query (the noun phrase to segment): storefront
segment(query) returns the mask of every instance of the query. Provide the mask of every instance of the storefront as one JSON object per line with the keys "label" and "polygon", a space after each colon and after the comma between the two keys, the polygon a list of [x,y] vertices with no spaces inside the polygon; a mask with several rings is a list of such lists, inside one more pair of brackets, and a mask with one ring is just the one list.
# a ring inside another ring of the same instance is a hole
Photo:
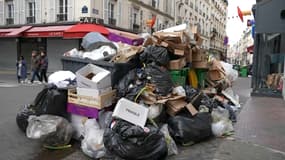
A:
{"label": "storefront", "polygon": [[31,28],[31,26],[21,26],[23,27],[14,28],[0,29],[0,45],[1,51],[0,66],[1,69],[15,69],[17,57],[21,54],[19,52],[20,50],[21,45],[20,42],[20,37],[21,37],[23,32]]}
{"label": "storefront", "polygon": [[24,50],[28,55],[26,56],[30,58],[31,51],[33,50],[37,50],[44,49],[47,53],[49,60],[49,70],[47,71],[52,72],[61,69],[62,67],[60,59],[61,55],[72,48],[78,48],[79,46],[79,41],[78,39],[74,39],[70,40],[63,39],[63,32],[73,26],[71,25],[67,25],[69,26],[52,26],[38,27],[34,27],[24,33],[22,43],[24,43],[24,45],[22,45],[22,50]]}

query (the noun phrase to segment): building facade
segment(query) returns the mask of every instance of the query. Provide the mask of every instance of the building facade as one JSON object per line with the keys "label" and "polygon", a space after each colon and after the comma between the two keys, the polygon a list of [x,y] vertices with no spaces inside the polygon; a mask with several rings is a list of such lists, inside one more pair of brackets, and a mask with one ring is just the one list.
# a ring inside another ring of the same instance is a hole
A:
{"label": "building facade", "polygon": [[240,65],[244,66],[250,64],[252,64],[253,60],[253,56],[252,51],[253,53],[253,47],[254,41],[252,35],[252,29],[249,27],[244,30],[242,35],[238,42],[231,46],[227,54],[228,57],[227,58],[231,59],[230,62]]}
{"label": "building facade", "polygon": [[204,41],[202,47],[203,48],[209,51],[209,53],[215,54],[218,59],[225,54],[227,46],[224,42],[226,35],[227,12],[228,2],[227,0],[176,0],[175,5],[175,23],[178,24],[185,23],[192,27],[197,27],[198,32],[200,33]]}
{"label": "building facade", "polygon": [[150,19],[154,16],[156,16],[156,23],[154,27],[157,31],[158,30],[174,25],[174,8],[172,7],[175,1],[169,0],[143,0],[145,1],[137,0],[83,0],[33,0],[0,0],[0,25],[4,26],[9,25],[43,24],[45,23],[78,22],[83,17],[90,17],[99,19],[103,23],[109,25],[118,26],[122,28],[140,32],[145,32],[149,29],[147,26],[146,21]]}

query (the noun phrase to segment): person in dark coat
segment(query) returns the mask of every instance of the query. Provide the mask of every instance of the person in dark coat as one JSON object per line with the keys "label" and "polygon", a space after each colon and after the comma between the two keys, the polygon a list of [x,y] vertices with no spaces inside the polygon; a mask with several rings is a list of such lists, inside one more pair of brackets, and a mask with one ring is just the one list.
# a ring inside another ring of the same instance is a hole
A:
{"label": "person in dark coat", "polygon": [[18,83],[21,83],[25,81],[27,77],[27,65],[25,60],[23,56],[20,56],[20,57],[16,64],[17,70],[17,75]]}
{"label": "person in dark coat", "polygon": [[40,82],[41,80],[42,82],[40,75],[39,76],[40,64],[40,58],[37,53],[36,51],[32,51],[31,64],[31,72],[32,74],[31,83],[33,83],[35,79],[36,76]]}
{"label": "person in dark coat", "polygon": [[48,80],[47,77],[46,73],[47,75],[48,63],[48,59],[46,53],[43,51],[41,51],[40,66],[40,74],[42,82],[44,80],[47,84]]}

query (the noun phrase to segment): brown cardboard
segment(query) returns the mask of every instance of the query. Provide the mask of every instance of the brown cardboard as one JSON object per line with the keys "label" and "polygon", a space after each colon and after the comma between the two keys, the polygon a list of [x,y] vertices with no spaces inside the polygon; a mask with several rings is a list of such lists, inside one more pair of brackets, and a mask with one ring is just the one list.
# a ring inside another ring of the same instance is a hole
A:
{"label": "brown cardboard", "polygon": [[169,63],[168,68],[172,70],[178,69],[182,69],[186,64],[186,60],[185,57],[182,57],[182,58],[175,60],[171,60]]}
{"label": "brown cardboard", "polygon": [[192,116],[195,116],[198,112],[196,108],[190,103],[186,105],[187,110],[190,112]]}
{"label": "brown cardboard", "polygon": [[220,80],[225,78],[225,74],[222,72],[218,70],[209,70],[208,73],[208,75],[210,79],[211,80],[215,81]]}
{"label": "brown cardboard", "polygon": [[175,55],[184,56],[184,50],[179,49],[175,49],[174,52]]}
{"label": "brown cardboard", "polygon": [[189,63],[190,62],[191,63],[193,58],[192,57],[192,50],[191,49],[187,49],[185,50],[185,54],[186,62]]}
{"label": "brown cardboard", "polygon": [[193,69],[194,68],[207,69],[208,69],[208,62],[204,61],[200,61],[202,62],[192,62]]}
{"label": "brown cardboard", "polygon": [[176,114],[177,113],[184,108],[187,104],[184,99],[179,99],[177,100],[169,101],[166,103],[167,109],[167,113],[172,116],[175,116]]}
{"label": "brown cardboard", "polygon": [[203,40],[199,34],[195,34],[196,45],[200,47],[202,45],[203,41]]}
{"label": "brown cardboard", "polygon": [[160,45],[166,48],[169,46],[168,43],[167,43],[163,41],[162,41]]}

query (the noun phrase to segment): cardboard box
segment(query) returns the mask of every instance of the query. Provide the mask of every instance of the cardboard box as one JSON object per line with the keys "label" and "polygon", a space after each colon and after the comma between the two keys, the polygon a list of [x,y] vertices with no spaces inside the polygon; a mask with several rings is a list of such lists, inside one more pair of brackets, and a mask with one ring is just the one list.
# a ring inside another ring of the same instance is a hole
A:
{"label": "cardboard box", "polygon": [[167,109],[167,113],[172,116],[174,116],[187,105],[187,102],[183,99],[179,99],[177,100],[173,100],[169,101],[166,103]]}
{"label": "cardboard box", "polygon": [[174,49],[174,53],[175,55],[184,56],[184,50],[178,49]]}
{"label": "cardboard box", "polygon": [[190,103],[186,105],[187,110],[190,112],[192,116],[195,116],[198,112],[196,108]]}
{"label": "cardboard box", "polygon": [[112,91],[112,87],[110,87],[103,89],[97,90],[99,89],[85,88],[77,87],[77,94],[81,96],[84,96],[97,97],[104,94],[109,92]]}
{"label": "cardboard box", "polygon": [[185,51],[185,55],[186,61],[187,63],[191,63],[193,61],[192,54],[192,50],[190,49],[186,49]]}
{"label": "cardboard box", "polygon": [[101,109],[108,106],[112,105],[113,101],[116,96],[116,90],[112,90],[95,97],[91,95],[89,96],[78,95],[76,91],[76,89],[69,89],[68,92],[68,102],[71,103],[79,105],[87,106],[93,108]]}
{"label": "cardboard box", "polygon": [[83,116],[91,118],[95,118],[98,119],[99,115],[99,110],[96,108],[89,107],[85,106],[72,103],[67,103],[67,112],[74,114]]}
{"label": "cardboard box", "polygon": [[115,117],[120,118],[129,122],[135,125],[137,125],[143,128],[145,125],[147,118],[149,110],[149,109],[136,103],[135,103],[124,98],[121,98],[118,102],[115,108],[112,116]]}
{"label": "cardboard box", "polygon": [[206,69],[208,69],[208,62],[206,61],[203,61],[199,62],[192,62],[192,64],[193,68]]}
{"label": "cardboard box", "polygon": [[[92,64],[88,64],[80,69],[76,72],[77,84],[78,87],[85,88],[89,88],[100,89],[107,88],[111,86],[111,75],[110,71],[106,70],[102,68]],[[93,78],[91,77],[92,76],[88,77],[89,75],[99,76],[100,74],[100,77],[96,78],[97,80],[97,82],[90,80]]]}
{"label": "cardboard box", "polygon": [[211,80],[215,81],[220,80],[225,78],[225,74],[224,73],[219,71],[220,70],[209,70],[208,73],[208,75],[210,79]]}
{"label": "cardboard box", "polygon": [[182,58],[175,60],[171,60],[169,63],[168,68],[172,70],[182,69],[186,64],[186,60],[185,57],[182,57]]}
{"label": "cardboard box", "polygon": [[194,50],[193,48],[192,57],[192,61],[195,62],[205,61],[207,58],[207,57],[203,49],[201,49],[195,48]]}

